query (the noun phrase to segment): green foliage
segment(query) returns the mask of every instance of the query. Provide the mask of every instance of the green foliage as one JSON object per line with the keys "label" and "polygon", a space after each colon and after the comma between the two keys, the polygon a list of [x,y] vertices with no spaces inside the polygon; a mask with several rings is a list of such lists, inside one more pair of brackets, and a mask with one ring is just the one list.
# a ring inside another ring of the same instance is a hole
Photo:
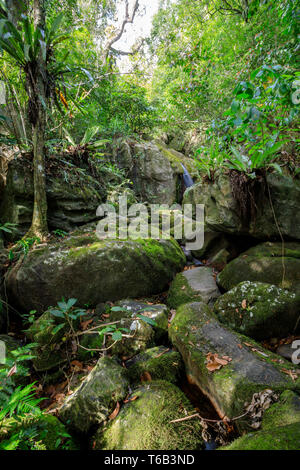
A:
{"label": "green foliage", "polygon": [[2,224],[0,221],[0,231],[2,231],[7,233],[11,233],[16,230],[16,224],[7,222],[8,223]]}
{"label": "green foliage", "polygon": [[7,352],[5,360],[5,363],[0,365],[0,409],[6,409],[11,396],[14,392],[16,382],[19,380],[23,381],[27,377],[29,376],[29,370],[27,361],[33,360],[34,356],[32,353],[32,349],[34,348],[35,344],[32,343],[25,346],[20,347],[14,350]]}
{"label": "green foliage", "polygon": [[58,237],[61,238],[65,238],[63,237],[67,236],[67,232],[64,231],[60,229],[57,229],[53,231],[53,234]]}
{"label": "green foliage", "polygon": [[[0,429],[4,422],[9,418],[14,418],[15,425],[19,424],[22,420],[29,415],[33,415],[37,416],[41,414],[41,410],[38,406],[42,399],[36,397],[34,384],[30,384],[25,386],[15,384],[29,375],[28,367],[25,364],[34,357],[30,351],[35,345],[31,343],[26,346],[7,352],[5,363],[0,366]],[[12,436],[7,439],[0,433],[0,449],[5,450],[12,450],[16,449],[25,437],[21,429],[19,432],[12,432]]]}
{"label": "green foliage", "polygon": [[114,341],[118,341],[122,340],[123,336],[123,334],[130,334],[130,330],[128,328],[118,327],[115,323],[111,325],[107,326],[99,330],[99,338],[100,344],[103,344],[103,341],[105,337],[105,335],[111,335],[112,340]]}
{"label": "green foliage", "polygon": [[73,308],[77,301],[77,299],[72,298],[66,301],[63,298],[62,301],[58,302],[58,306],[55,308],[51,308],[48,310],[52,316],[57,318],[62,319],[62,322],[56,325],[52,331],[53,336],[64,327],[69,326],[72,331],[73,329],[73,325],[72,323],[79,319],[86,314],[86,310],[78,308]]}
{"label": "green foliage", "polygon": [[203,170],[207,175],[209,179],[212,179],[213,173],[219,168],[223,166],[225,161],[227,157],[227,153],[223,150],[221,150],[222,146],[218,140],[216,142],[212,142],[209,147],[203,146],[197,150],[195,156],[195,160],[197,167],[202,174]]}
{"label": "green foliage", "polygon": [[[228,15],[219,5],[226,3],[207,0],[206,2],[178,0],[174,3],[164,2],[155,20],[151,40],[152,55],[158,55],[158,63],[152,83],[152,96],[158,99],[164,130],[174,135],[178,131],[197,128],[200,132],[209,127],[212,120],[214,126],[218,128],[220,116],[229,107],[232,90],[251,82],[255,85],[252,92],[258,93],[257,88],[261,88],[261,99],[265,97],[265,107],[259,111],[264,113],[269,105],[270,116],[277,107],[275,122],[281,111],[283,115],[282,124],[286,128],[295,116],[293,109],[286,110],[291,85],[296,76],[298,39],[297,6],[292,0],[286,0],[282,2],[264,1],[251,2],[246,24],[242,14],[232,10]],[[263,80],[271,74],[273,79],[267,87],[263,88]],[[236,95],[234,99],[249,96],[248,90]],[[232,116],[234,122],[242,126],[238,116]],[[246,113],[246,103],[240,103],[242,112]],[[252,98],[258,102],[259,97],[255,94]],[[246,130],[251,124],[244,122]],[[250,105],[248,112],[254,112]],[[223,136],[227,131],[223,128]],[[228,144],[227,151],[231,148]]]}
{"label": "green foliage", "polygon": [[24,254],[26,257],[32,247],[36,244],[42,243],[39,237],[28,237],[18,241],[15,246],[16,251]]}

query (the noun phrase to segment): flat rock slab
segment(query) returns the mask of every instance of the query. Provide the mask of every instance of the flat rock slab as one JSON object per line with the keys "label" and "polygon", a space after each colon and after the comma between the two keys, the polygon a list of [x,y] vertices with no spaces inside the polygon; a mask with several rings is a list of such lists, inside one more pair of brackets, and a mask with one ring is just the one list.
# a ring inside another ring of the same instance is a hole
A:
{"label": "flat rock slab", "polygon": [[172,308],[176,308],[185,303],[188,303],[194,301],[202,301],[209,304],[213,304],[216,299],[221,295],[215,279],[212,268],[208,267],[199,267],[193,269],[187,270],[177,275],[171,284],[168,296],[168,305]]}
{"label": "flat rock slab", "polygon": [[[266,350],[249,338],[235,333],[218,322],[207,305],[203,303],[195,302],[180,307],[169,329],[169,335],[172,342],[182,355],[189,379],[197,385],[210,399],[221,416],[235,417],[243,413],[245,401],[251,401],[253,394],[266,388],[282,391],[286,389],[295,389],[300,390],[300,378],[294,382],[289,375],[283,373],[281,369],[293,369],[292,365],[284,360],[279,366],[277,356]],[[218,358],[229,357],[231,361],[219,369],[210,372],[207,367],[207,353],[217,354]]]}

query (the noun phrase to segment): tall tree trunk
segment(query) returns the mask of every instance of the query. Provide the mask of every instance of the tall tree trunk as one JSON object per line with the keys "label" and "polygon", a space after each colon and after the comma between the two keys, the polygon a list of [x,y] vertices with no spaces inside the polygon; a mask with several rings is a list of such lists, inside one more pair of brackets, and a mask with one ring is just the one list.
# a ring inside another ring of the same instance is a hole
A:
{"label": "tall tree trunk", "polygon": [[[26,236],[36,236],[44,240],[48,233],[47,212],[46,180],[45,171],[45,141],[46,119],[46,111],[45,107],[46,101],[46,63],[40,51],[37,66],[28,83],[28,87],[31,88],[30,93],[36,102],[35,111],[36,115],[32,123],[33,158],[34,180],[34,204],[32,222],[31,227]],[[43,31],[45,28],[45,17],[44,0],[34,0],[33,15],[35,27],[40,27]]]}

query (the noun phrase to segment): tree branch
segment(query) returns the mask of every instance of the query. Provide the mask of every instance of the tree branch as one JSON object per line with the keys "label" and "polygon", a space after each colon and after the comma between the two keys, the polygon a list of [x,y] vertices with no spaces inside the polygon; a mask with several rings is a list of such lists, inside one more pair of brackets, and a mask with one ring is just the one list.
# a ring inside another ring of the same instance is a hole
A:
{"label": "tree branch", "polygon": [[[118,41],[122,36],[124,32],[125,28],[127,24],[131,24],[134,22],[135,16],[139,7],[139,0],[135,0],[135,1],[131,15],[129,13],[129,0],[126,0],[125,11],[125,16],[122,23],[121,27],[117,30],[114,36],[109,41],[105,48],[104,53],[104,58],[107,59],[110,50],[112,50],[112,45]],[[119,54],[122,54],[122,51],[118,51]],[[123,53],[127,56],[129,54]]]}

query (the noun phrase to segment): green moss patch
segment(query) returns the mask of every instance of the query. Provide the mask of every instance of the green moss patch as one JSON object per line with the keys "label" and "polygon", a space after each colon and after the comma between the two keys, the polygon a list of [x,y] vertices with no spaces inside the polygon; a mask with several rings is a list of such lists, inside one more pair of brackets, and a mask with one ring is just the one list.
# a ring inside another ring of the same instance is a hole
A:
{"label": "green moss patch", "polygon": [[219,449],[224,450],[296,450],[300,450],[300,427],[299,423],[295,423],[284,426],[277,427],[267,431],[261,431],[250,433],[234,441],[231,445]]}
{"label": "green moss patch", "polygon": [[95,449],[114,450],[194,450],[203,448],[203,441],[201,435],[201,426],[199,420],[175,423],[171,423],[172,420],[184,417],[194,412],[193,407],[179,388],[165,381],[157,381],[140,387],[133,392],[132,397],[137,397],[136,399],[123,406],[118,416],[108,425],[100,429],[92,440]]}
{"label": "green moss patch", "polygon": [[126,366],[128,367],[128,374],[131,382],[138,383],[149,373],[152,380],[165,380],[171,383],[177,383],[182,375],[184,367],[180,354],[163,346],[159,346],[147,350],[142,353],[135,356],[132,360],[127,362]]}

